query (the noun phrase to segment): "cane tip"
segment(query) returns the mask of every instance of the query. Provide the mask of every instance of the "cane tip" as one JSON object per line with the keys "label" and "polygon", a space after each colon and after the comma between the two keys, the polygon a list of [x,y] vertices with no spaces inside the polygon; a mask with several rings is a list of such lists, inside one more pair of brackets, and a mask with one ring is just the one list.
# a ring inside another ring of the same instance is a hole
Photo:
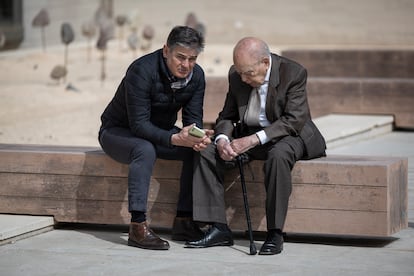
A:
{"label": "cane tip", "polygon": [[250,245],[250,255],[256,255],[257,254],[257,250],[255,244],[251,244],[253,245]]}

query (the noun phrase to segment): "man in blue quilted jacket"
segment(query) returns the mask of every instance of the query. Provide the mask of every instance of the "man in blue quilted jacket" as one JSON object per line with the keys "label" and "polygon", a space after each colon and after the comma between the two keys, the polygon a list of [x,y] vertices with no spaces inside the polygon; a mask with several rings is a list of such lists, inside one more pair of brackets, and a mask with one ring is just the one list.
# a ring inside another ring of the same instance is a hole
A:
{"label": "man in blue quilted jacket", "polygon": [[[202,235],[201,231],[192,219],[192,198],[193,160],[194,152],[203,150],[211,141],[209,137],[214,134],[212,130],[206,130],[204,137],[198,138],[189,134],[189,129],[194,125],[202,129],[203,111],[203,104],[205,88],[205,78],[203,70],[196,62],[198,56],[204,48],[204,39],[200,33],[190,27],[178,26],[172,29],[163,48],[139,58],[130,65],[115,94],[103,113],[101,117],[102,124],[99,133],[99,141],[102,148],[110,157],[119,162],[129,164],[128,183],[128,201],[131,218],[129,233],[128,245],[146,249],[169,250],[169,243],[158,236],[150,228],[146,220],[148,194],[153,167],[157,158],[183,160],[180,184],[180,191],[177,207],[177,211],[173,226],[172,240],[192,240]],[[177,114],[181,109],[183,129],[176,126]]]}

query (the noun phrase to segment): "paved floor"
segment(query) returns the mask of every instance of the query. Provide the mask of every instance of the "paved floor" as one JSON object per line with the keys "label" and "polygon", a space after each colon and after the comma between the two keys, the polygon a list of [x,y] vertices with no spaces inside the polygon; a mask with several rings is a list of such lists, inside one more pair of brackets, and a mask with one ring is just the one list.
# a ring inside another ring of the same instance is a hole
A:
{"label": "paved floor", "polygon": [[[249,241],[236,234],[235,246],[231,247],[220,247],[205,249],[186,249],[181,242],[170,241],[171,249],[165,252],[142,250],[126,246],[127,230],[125,226],[115,226],[67,225],[45,233],[0,246],[0,275],[114,275],[118,274],[131,275],[290,275],[414,275],[414,132],[394,132],[356,142],[329,150],[328,153],[400,156],[408,157],[409,171],[409,227],[399,232],[388,239],[361,239],[341,237],[297,236],[289,235],[282,254],[275,256],[251,256],[247,254]],[[170,240],[170,233],[160,230],[163,237]],[[256,241],[259,248],[262,241]]]}

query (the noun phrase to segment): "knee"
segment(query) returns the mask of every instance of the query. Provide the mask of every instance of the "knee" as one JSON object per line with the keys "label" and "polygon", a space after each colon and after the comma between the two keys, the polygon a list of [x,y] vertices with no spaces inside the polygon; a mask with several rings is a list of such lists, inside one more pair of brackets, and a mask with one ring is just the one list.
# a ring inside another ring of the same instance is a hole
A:
{"label": "knee", "polygon": [[282,143],[284,144],[276,145],[268,154],[268,159],[272,159],[278,161],[283,161],[292,160],[292,159],[294,156],[294,152],[289,146],[289,145]]}
{"label": "knee", "polygon": [[131,151],[131,153],[130,160],[133,162],[139,160],[145,160],[146,162],[153,163],[155,162],[157,157],[155,148],[152,143],[149,142],[144,140],[137,144],[135,146]]}
{"label": "knee", "polygon": [[205,159],[212,159],[212,157],[214,157],[216,153],[216,148],[214,144],[209,144],[206,149],[200,152],[200,157],[204,158]]}

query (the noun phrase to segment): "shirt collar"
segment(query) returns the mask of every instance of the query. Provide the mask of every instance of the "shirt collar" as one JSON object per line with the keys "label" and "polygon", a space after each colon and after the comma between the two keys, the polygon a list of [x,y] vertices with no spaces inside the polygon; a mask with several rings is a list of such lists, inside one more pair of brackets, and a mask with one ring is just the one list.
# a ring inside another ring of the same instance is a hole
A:
{"label": "shirt collar", "polygon": [[269,82],[271,69],[272,65],[272,59],[270,55],[269,58],[269,69],[268,67],[265,79],[265,82]]}

